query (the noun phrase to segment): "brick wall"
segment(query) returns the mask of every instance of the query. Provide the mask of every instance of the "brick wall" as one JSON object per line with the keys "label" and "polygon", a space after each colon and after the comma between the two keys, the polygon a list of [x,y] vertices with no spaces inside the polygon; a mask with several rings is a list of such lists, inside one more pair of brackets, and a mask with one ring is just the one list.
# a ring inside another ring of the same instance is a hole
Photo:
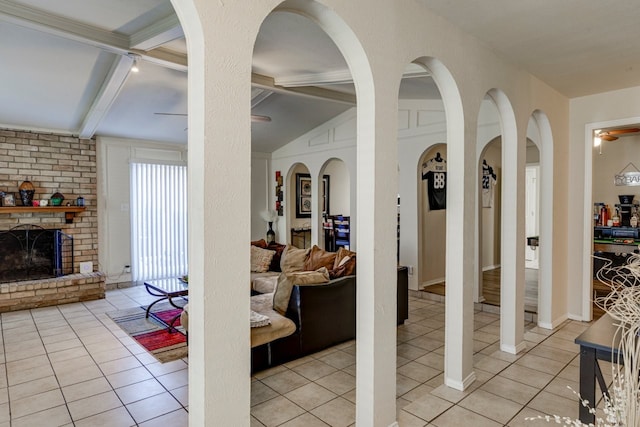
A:
{"label": "brick wall", "polygon": [[[0,211],[0,229],[5,230],[21,224],[32,224],[47,228],[59,228],[74,238],[75,273],[79,273],[79,263],[85,261],[93,261],[94,271],[98,270],[97,178],[96,145],[95,140],[80,139],[74,136],[0,129],[0,191],[16,194],[16,202],[19,203],[18,188],[23,181],[30,180],[35,188],[34,200],[48,199],[57,191],[63,194],[65,198],[63,204],[70,202],[74,204],[77,196],[85,197],[86,211],[76,214],[72,224],[66,224],[64,213],[4,213]],[[102,297],[104,297],[104,279],[102,279]],[[67,301],[75,297],[65,294]]]}

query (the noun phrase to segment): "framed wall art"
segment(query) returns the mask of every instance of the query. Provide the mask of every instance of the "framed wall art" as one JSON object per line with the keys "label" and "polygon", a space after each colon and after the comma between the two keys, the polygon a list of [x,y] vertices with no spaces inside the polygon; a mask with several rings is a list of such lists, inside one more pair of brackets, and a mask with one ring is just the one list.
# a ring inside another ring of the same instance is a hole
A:
{"label": "framed wall art", "polygon": [[330,214],[329,210],[330,206],[329,207],[330,195],[330,175],[323,175],[323,182],[322,191],[323,189],[322,198],[322,214],[326,216]]}
{"label": "framed wall art", "polygon": [[296,218],[311,218],[311,192],[312,186],[310,174],[296,173]]}
{"label": "framed wall art", "polygon": [[[312,209],[312,182],[310,174],[297,173],[296,176],[296,218],[310,218]],[[329,214],[330,177],[331,176],[324,174],[322,184],[322,193],[320,197],[320,201],[322,205],[322,210],[321,214]]]}
{"label": "framed wall art", "polygon": [[2,206],[6,207],[10,207],[15,206],[15,199],[14,194],[5,193],[2,199]]}

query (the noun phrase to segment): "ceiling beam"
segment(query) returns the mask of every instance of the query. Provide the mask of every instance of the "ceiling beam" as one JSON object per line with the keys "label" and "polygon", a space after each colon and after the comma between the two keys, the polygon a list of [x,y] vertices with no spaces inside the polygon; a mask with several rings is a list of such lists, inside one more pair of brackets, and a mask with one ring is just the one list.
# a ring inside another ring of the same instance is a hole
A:
{"label": "ceiling beam", "polygon": [[252,73],[251,81],[252,87],[264,89],[277,93],[297,96],[334,102],[349,105],[356,105],[356,97],[353,95],[324,88],[310,86],[306,87],[302,87],[286,88],[275,84],[274,79],[271,77],[255,73]]}
{"label": "ceiling beam", "polygon": [[135,33],[130,36],[130,48],[147,51],[157,48],[171,41],[184,37],[184,33],[181,26],[177,15],[172,14]]}
{"label": "ceiling beam", "polygon": [[129,48],[129,36],[108,31],[76,21],[59,16],[53,15],[49,13],[5,0],[0,0],[0,20],[49,34],[80,42],[86,44],[117,53],[126,53]]}
{"label": "ceiling beam", "polygon": [[[254,108],[269,97],[269,96],[275,93],[269,90],[257,88],[252,88],[252,93],[251,106],[252,110]],[[254,93],[255,90],[255,95]]]}
{"label": "ceiling beam", "polygon": [[[131,52],[139,54],[143,60],[155,63],[162,66],[186,72],[187,68],[187,59],[185,55],[164,49],[155,49],[150,53],[142,49],[132,47],[130,37],[126,35],[109,31],[56,15],[5,0],[0,0],[0,20],[48,34],[53,35],[78,42],[120,55],[126,55]],[[147,36],[153,39],[153,30],[159,31],[159,28],[165,28],[164,37],[168,37],[171,32],[175,33],[175,28],[169,29],[172,19],[165,18],[156,24],[147,27]],[[137,39],[136,43],[144,46],[142,31],[134,35]],[[161,37],[161,33],[156,33],[155,40]]]}
{"label": "ceiling beam", "polygon": [[100,123],[106,115],[126,81],[131,71],[131,67],[133,63],[133,59],[128,56],[117,56],[91,107],[85,116],[78,133],[80,138],[84,139],[88,139],[92,137]]}
{"label": "ceiling beam", "polygon": [[[345,84],[353,84],[353,78],[349,69],[335,71],[294,75],[274,78],[274,84],[287,88],[295,87],[318,86]],[[415,64],[409,64],[403,74],[403,78],[414,78],[430,76],[431,75],[426,69],[419,65]]]}

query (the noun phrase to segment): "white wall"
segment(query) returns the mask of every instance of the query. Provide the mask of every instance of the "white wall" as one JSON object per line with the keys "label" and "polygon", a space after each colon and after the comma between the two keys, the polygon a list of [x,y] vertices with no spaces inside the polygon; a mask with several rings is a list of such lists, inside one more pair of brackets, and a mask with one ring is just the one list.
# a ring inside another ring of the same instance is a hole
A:
{"label": "white wall", "polygon": [[636,202],[640,201],[640,187],[636,186],[616,186],[614,183],[614,176],[621,173],[622,170],[636,172],[640,165],[640,136],[626,136],[610,142],[603,140],[601,154],[599,149],[594,148],[593,152],[592,195],[593,203],[602,202],[608,205],[613,215],[615,204],[619,203],[618,195],[634,195]]}
{"label": "white wall", "polygon": [[[571,158],[569,165],[569,174],[576,178],[569,183],[567,194],[567,214],[571,219],[568,224],[568,234],[573,237],[567,241],[568,249],[568,267],[572,273],[568,288],[569,295],[568,310],[572,318],[589,320],[591,316],[590,296],[592,269],[591,265],[592,237],[592,180],[598,172],[592,164],[599,151],[593,148],[590,133],[593,129],[622,124],[631,124],[640,123],[640,87],[626,89],[571,99],[570,105],[570,139],[569,154]],[[602,193],[598,196],[612,201],[612,196],[607,196]],[[612,181],[613,177],[609,171],[609,177],[604,178]],[[606,153],[609,147],[605,146],[602,151]],[[625,190],[613,194],[626,194]]]}
{"label": "white wall", "polygon": [[342,160],[332,159],[326,164],[323,175],[329,175],[330,179],[330,192],[329,215],[338,215],[349,216],[350,214],[351,203],[350,184],[351,180],[346,166]]}
{"label": "white wall", "polygon": [[123,271],[125,265],[131,265],[131,242],[130,201],[130,172],[129,165],[131,160],[152,160],[160,162],[186,162],[186,146],[182,145],[105,137],[97,137],[98,181],[98,236],[100,248],[99,255],[99,270],[106,275],[106,283],[114,283],[130,281],[132,275]]}
{"label": "white wall", "polygon": [[[295,172],[310,173],[314,186],[323,174],[327,173],[326,169],[331,170],[331,195],[330,210],[332,214],[338,214],[338,207],[354,217],[356,213],[355,195],[356,175],[356,148],[355,144],[356,122],[356,110],[351,109],[330,120],[277,150],[272,155],[271,169],[275,171],[280,170],[285,177],[283,190],[287,196],[285,202],[285,216],[279,218],[278,225],[282,230],[309,225],[312,227],[312,244],[316,244],[324,239],[319,212],[314,211],[311,218],[295,218]],[[352,219],[351,234],[351,248],[356,251],[356,234],[357,226]],[[337,160],[343,161],[342,167],[336,169],[337,176],[333,177],[333,163]],[[313,191],[312,196],[313,205],[318,206],[318,191]],[[340,185],[340,176],[348,176],[347,187]],[[290,235],[281,236],[280,241],[289,241]],[[269,197],[274,204],[275,194],[270,194]]]}
{"label": "white wall", "polygon": [[[262,218],[260,213],[266,210],[275,210],[275,202],[271,202],[269,195],[275,192],[275,175],[270,172],[270,163],[271,155],[268,153],[252,152],[251,159],[251,209],[252,213],[251,220],[251,240],[257,240],[266,238],[266,232],[268,229],[268,225]],[[274,225],[274,230],[278,235],[277,221]]]}

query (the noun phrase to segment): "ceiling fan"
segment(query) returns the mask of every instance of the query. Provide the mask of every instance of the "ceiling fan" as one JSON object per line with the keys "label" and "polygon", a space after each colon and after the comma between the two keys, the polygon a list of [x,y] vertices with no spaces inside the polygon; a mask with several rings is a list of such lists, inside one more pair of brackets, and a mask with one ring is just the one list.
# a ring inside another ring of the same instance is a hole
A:
{"label": "ceiling fan", "polygon": [[[271,117],[262,115],[256,115],[252,114],[251,117],[251,121],[254,122],[271,122]],[[153,113],[156,115],[175,116],[185,116],[186,118],[187,114],[185,113],[172,113],[157,112]]]}
{"label": "ceiling fan", "polygon": [[640,128],[622,128],[620,129],[616,129],[604,130],[597,133],[597,137],[601,138],[602,140],[609,141],[613,141],[617,140],[621,136],[628,134],[640,133]]}

